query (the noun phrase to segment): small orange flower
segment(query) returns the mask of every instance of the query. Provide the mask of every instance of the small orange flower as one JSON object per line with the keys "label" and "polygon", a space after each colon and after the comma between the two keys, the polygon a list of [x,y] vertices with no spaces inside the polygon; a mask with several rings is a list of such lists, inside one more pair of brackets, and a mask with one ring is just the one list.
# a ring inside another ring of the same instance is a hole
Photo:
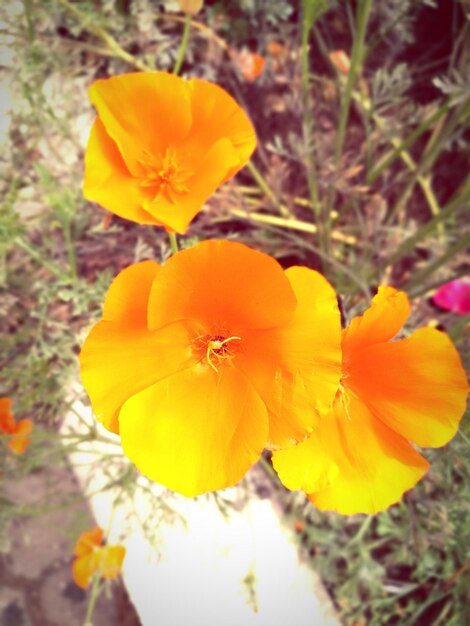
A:
{"label": "small orange flower", "polygon": [[164,72],[140,72],[98,80],[90,87],[90,97],[98,112],[98,117],[93,125],[85,156],[84,194],[88,199],[96,202],[115,214],[139,223],[163,226],[169,230],[183,233],[209,196],[247,163],[256,145],[255,131],[246,114],[224,90],[216,85],[199,79],[186,80]]}
{"label": "small orange flower", "polygon": [[349,57],[344,50],[340,49],[340,50],[333,51],[329,53],[329,57],[332,63],[340,72],[344,74],[348,74],[350,70],[351,63]]}
{"label": "small orange flower", "polygon": [[342,334],[343,370],[341,383],[333,408],[311,437],[294,448],[273,453],[273,464],[284,484],[291,489],[303,489],[318,508],[347,514],[360,513],[375,513],[400,500],[404,492],[414,486],[428,470],[428,463],[408,441],[424,447],[440,447],[454,436],[465,408],[468,385],[458,354],[448,336],[434,329],[426,328],[415,331],[406,339],[391,341],[409,316],[409,304],[406,294],[389,287],[380,287],[369,309],[361,316],[355,318]]}
{"label": "small orange flower", "polygon": [[81,534],[74,549],[74,555],[77,557],[72,565],[73,578],[76,584],[82,588],[87,588],[89,585],[93,576],[97,574],[106,579],[113,579],[120,575],[122,566],[126,551],[124,547],[120,545],[112,546],[103,546],[103,530],[98,527],[90,531],[86,531]]}
{"label": "small orange flower", "polygon": [[18,455],[23,454],[29,445],[30,439],[26,436],[32,432],[33,426],[32,420],[28,419],[23,419],[18,422],[15,422],[11,409],[12,402],[10,398],[4,397],[0,397],[0,432],[10,436],[7,442],[8,446],[12,452]]}
{"label": "small orange flower", "polygon": [[245,79],[251,81],[260,76],[264,69],[266,62],[265,58],[258,54],[251,51],[244,47],[238,55],[238,63],[242,74]]}
{"label": "small orange flower", "polygon": [[177,0],[181,11],[190,15],[196,15],[202,8],[205,0]]}
{"label": "small orange flower", "polygon": [[259,458],[264,446],[275,448],[291,445],[304,438],[316,423],[318,413],[327,413],[334,398],[340,378],[340,322],[335,293],[326,280],[315,271],[299,266],[284,271],[274,259],[237,242],[207,241],[176,254],[161,267],[153,261],[138,263],[122,271],[113,282],[105,300],[103,318],[91,331],[81,351],[81,374],[95,413],[106,428],[121,435],[124,452],[145,475],[189,497],[235,484]]}

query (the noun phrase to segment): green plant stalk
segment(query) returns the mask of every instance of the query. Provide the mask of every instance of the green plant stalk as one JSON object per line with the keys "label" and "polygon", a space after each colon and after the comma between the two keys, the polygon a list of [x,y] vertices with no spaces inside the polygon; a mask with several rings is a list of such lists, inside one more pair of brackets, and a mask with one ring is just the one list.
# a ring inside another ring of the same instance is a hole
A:
{"label": "green plant stalk", "polygon": [[89,600],[83,626],[93,626],[91,620],[96,601],[99,595],[100,589],[100,578],[98,574],[95,574],[93,581]]}
{"label": "green plant stalk", "polygon": [[[351,54],[351,63],[344,92],[341,99],[340,118],[336,138],[334,156],[334,167],[336,171],[340,162],[346,133],[346,128],[354,86],[356,78],[360,71],[365,54],[365,36],[369,17],[372,4],[372,0],[359,0],[357,7],[357,27]],[[326,219],[330,221],[330,214],[334,206],[335,198],[336,194],[334,184],[332,184],[329,189],[327,205]]]}
{"label": "green plant stalk", "polygon": [[407,283],[405,286],[405,291],[412,291],[413,287],[422,286],[425,280],[437,270],[446,264],[460,252],[470,246],[470,234],[469,236],[464,237],[452,246],[449,250],[422,269],[414,274],[412,278]]}
{"label": "green plant stalk", "polygon": [[[462,206],[464,206],[470,197],[470,177],[468,177],[463,192],[460,193],[443,208],[439,214],[424,225],[412,236],[407,239],[401,244],[396,252],[390,256],[385,261],[385,265],[390,266],[394,264],[407,254],[413,250],[417,244],[428,236],[438,227],[439,223],[443,222],[453,215],[458,213]],[[467,213],[470,208],[466,205]]]}
{"label": "green plant stalk", "polygon": [[90,22],[86,15],[85,15],[73,4],[66,0],[55,0],[70,12],[79,21],[83,28],[94,34],[103,41],[115,57],[119,58],[135,68],[144,71],[150,71],[153,69],[146,64],[135,57],[122,48],[114,38],[105,30],[99,26]]}
{"label": "green plant stalk", "polygon": [[65,240],[70,271],[70,275],[72,282],[76,282],[78,276],[77,269],[76,252],[74,243],[72,238],[71,231],[71,225],[68,220],[67,223],[63,225],[64,236]]}
{"label": "green plant stalk", "polygon": [[21,238],[16,238],[14,243],[24,250],[31,258],[40,264],[49,271],[55,276],[63,280],[64,276],[63,272],[54,265],[47,260],[43,258],[41,254],[39,253],[33,248],[25,241]]}
{"label": "green plant stalk", "polygon": [[251,159],[246,166],[262,193],[264,193],[272,204],[282,215],[287,216],[290,214],[287,208],[281,204],[279,200],[267,181],[262,175]]}
{"label": "green plant stalk", "polygon": [[450,105],[450,101],[447,101],[425,120],[404,140],[389,154],[369,173],[366,179],[366,183],[369,185],[373,184],[392,163],[405,151],[425,132],[437,121],[448,112]]}
{"label": "green plant stalk", "polygon": [[176,235],[174,232],[168,231],[168,234],[170,245],[171,250],[173,255],[177,253],[178,251],[178,245]]}
{"label": "green plant stalk", "polygon": [[315,19],[313,1],[311,0],[303,0],[302,5],[303,12],[302,19],[301,52],[301,65],[302,87],[305,141],[307,149],[307,176],[310,198],[313,209],[314,219],[316,219],[319,229],[320,246],[323,250],[327,245],[325,238],[322,234],[323,229],[322,224],[321,208],[318,201],[318,191],[316,173],[314,139],[314,129],[312,105],[310,93],[309,43],[309,35]]}
{"label": "green plant stalk", "polygon": [[191,18],[190,14],[186,14],[184,24],[183,32],[181,41],[176,61],[172,72],[176,75],[180,72],[185,56],[187,48],[189,38],[189,34],[191,29]]}

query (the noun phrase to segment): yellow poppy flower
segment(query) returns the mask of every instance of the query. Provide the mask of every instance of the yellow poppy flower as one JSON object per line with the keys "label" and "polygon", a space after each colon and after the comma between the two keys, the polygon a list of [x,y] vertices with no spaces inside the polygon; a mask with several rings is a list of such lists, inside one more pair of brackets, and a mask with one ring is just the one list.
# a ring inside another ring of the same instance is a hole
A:
{"label": "yellow poppy flower", "polygon": [[126,551],[124,547],[119,545],[111,546],[107,546],[103,545],[103,530],[98,527],[90,531],[86,531],[81,534],[74,549],[74,555],[77,557],[72,564],[72,571],[74,580],[77,585],[82,588],[87,588],[95,574],[99,574],[102,578],[109,579],[113,579],[120,575],[122,566]]}
{"label": "yellow poppy flower", "polygon": [[361,316],[355,318],[343,332],[343,376],[332,411],[321,422],[310,438],[288,450],[273,453],[273,464],[284,484],[291,489],[303,489],[318,508],[337,511],[345,514],[378,512],[399,501],[405,491],[413,487],[426,474],[428,463],[409,442],[425,447],[441,447],[453,437],[465,408],[468,385],[458,354],[449,338],[443,333],[431,328],[418,329],[405,339],[390,341],[399,331],[409,315],[409,304],[406,294],[389,287],[380,287],[369,309]]}
{"label": "yellow poppy flower", "polygon": [[319,414],[328,411],[334,398],[340,379],[340,320],[335,293],[327,281],[315,271],[299,266],[284,271],[274,259],[237,242],[207,241],[178,253],[161,266],[152,261],[141,262],[122,271],[112,284],[104,303],[103,318],[91,331],[81,351],[81,374],[95,413],[105,427],[121,435],[123,450],[144,474],[178,492],[190,496],[236,484],[258,459],[264,447],[284,447],[303,439],[316,423]]}
{"label": "yellow poppy flower", "polygon": [[203,204],[219,186],[230,178],[247,163],[256,145],[255,131],[246,114],[230,95],[217,85],[198,79],[187,80],[164,72],[142,72],[122,75],[96,81],[90,88],[90,97],[99,114],[92,128],[85,156],[84,194],[88,199],[96,202],[117,215],[139,223],[163,226],[168,230],[184,233]]}

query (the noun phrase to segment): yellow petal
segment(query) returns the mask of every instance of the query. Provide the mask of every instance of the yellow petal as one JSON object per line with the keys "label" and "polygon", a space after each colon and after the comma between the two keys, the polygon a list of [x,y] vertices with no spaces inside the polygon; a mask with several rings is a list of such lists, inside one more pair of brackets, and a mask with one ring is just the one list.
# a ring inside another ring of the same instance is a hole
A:
{"label": "yellow petal", "polygon": [[100,119],[96,119],[92,128],[85,155],[84,195],[88,200],[96,202],[105,208],[119,216],[140,223],[147,224],[160,225],[157,219],[143,209],[144,196],[140,185],[140,179],[132,177],[114,141],[109,137],[103,124]]}
{"label": "yellow petal", "polygon": [[176,319],[195,319],[221,336],[227,330],[226,336],[240,335],[244,328],[267,328],[284,323],[292,318],[296,304],[295,295],[279,264],[271,257],[239,243],[223,241],[204,241],[189,249],[181,251],[166,262],[152,286],[149,300],[148,313],[149,328],[158,328]]}
{"label": "yellow petal", "polygon": [[103,546],[100,551],[98,568],[101,576],[106,579],[112,579],[120,575],[122,567],[122,563],[126,553],[126,549],[122,546],[119,545],[115,546]]}
{"label": "yellow petal", "polygon": [[94,413],[107,429],[115,433],[119,433],[118,415],[122,405],[133,395],[165,377],[173,374],[195,363],[199,358],[191,351],[191,340],[187,331],[183,324],[176,323],[159,330],[150,332],[145,329],[128,324],[120,324],[102,320],[94,326],[83,345],[80,357],[81,378],[91,401]]}
{"label": "yellow petal", "polygon": [[377,294],[372,300],[371,307],[361,316],[355,317],[344,331],[342,345],[344,362],[357,351],[371,345],[392,339],[400,330],[408,318],[410,309],[408,298],[404,292],[400,292],[391,287],[380,286]]}
{"label": "yellow petal", "polygon": [[424,328],[416,331],[407,339],[370,346],[356,354],[348,363],[346,384],[359,395],[375,415],[396,432],[420,446],[441,447],[455,435],[461,417],[465,410],[468,386],[458,353],[447,335],[431,328]]}
{"label": "yellow petal", "polygon": [[89,553],[93,551],[94,548],[101,545],[103,541],[103,531],[99,526],[89,531],[85,531],[81,533],[77,541],[74,551],[75,556],[82,556]]}
{"label": "yellow petal", "polygon": [[97,571],[98,566],[96,553],[92,552],[76,559],[72,564],[72,570],[74,582],[81,588],[87,588],[89,585],[93,576]]}
{"label": "yellow petal", "polygon": [[428,469],[428,462],[416,452],[408,442],[391,430],[371,414],[363,402],[347,392],[336,402],[332,413],[322,419],[317,429],[308,440],[293,448],[273,453],[273,464],[284,484],[291,489],[305,489],[314,505],[323,510],[334,510],[343,514],[366,513],[372,514],[385,509],[401,499],[402,495],[419,481]]}
{"label": "yellow petal", "polygon": [[308,268],[292,267],[285,272],[297,299],[297,306],[293,319],[285,325],[247,335],[242,348],[235,362],[253,383],[268,407],[270,423],[269,447],[284,447],[304,438],[318,420],[317,412],[325,413],[331,408],[339,383],[341,372],[341,355],[340,346],[341,336],[340,315],[334,290],[322,275]]}
{"label": "yellow petal", "polygon": [[187,81],[173,75],[162,72],[140,72],[121,75],[95,81],[90,88],[90,99],[95,106],[108,135],[114,140],[130,172],[135,176],[142,172],[138,162],[147,153],[154,155],[163,154],[168,146],[177,144],[186,136],[191,126],[192,118]]}
{"label": "yellow petal", "polygon": [[160,266],[155,261],[147,260],[130,266],[121,271],[113,281],[106,295],[103,310],[103,319],[140,328],[147,328],[147,308],[150,290],[154,279],[158,272]]}
{"label": "yellow petal", "polygon": [[222,367],[218,373],[201,364],[160,382],[134,396],[124,404],[119,417],[123,449],[126,454],[145,475],[171,489],[190,497],[209,491],[225,488],[238,482],[259,458],[267,438],[267,413],[264,405],[245,377],[233,367]]}

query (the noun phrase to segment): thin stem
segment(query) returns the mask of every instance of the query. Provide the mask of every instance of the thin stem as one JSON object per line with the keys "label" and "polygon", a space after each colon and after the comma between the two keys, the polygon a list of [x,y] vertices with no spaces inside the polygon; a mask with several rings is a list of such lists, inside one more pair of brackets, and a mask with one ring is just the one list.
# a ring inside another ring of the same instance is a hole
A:
{"label": "thin stem", "polygon": [[55,0],[73,14],[83,27],[84,28],[92,33],[102,40],[113,54],[113,56],[120,58],[132,66],[143,71],[150,71],[153,69],[142,62],[122,48],[114,38],[105,30],[99,26],[91,22],[89,18],[84,14],[73,4],[67,0]]}
{"label": "thin stem", "polygon": [[[357,26],[351,56],[351,63],[344,92],[341,99],[341,104],[339,124],[335,142],[334,163],[336,173],[341,158],[345,137],[347,123],[354,84],[365,55],[365,37],[367,25],[372,3],[372,0],[359,0],[357,7]],[[336,193],[334,185],[331,185],[328,196],[326,219],[330,221],[330,213],[334,205]]]}
{"label": "thin stem", "polygon": [[184,27],[181,41],[176,61],[172,72],[176,75],[180,72],[185,56],[187,48],[189,36],[189,33],[191,29],[191,18],[190,14],[186,14],[184,23]]}
{"label": "thin stem", "polygon": [[282,208],[278,199],[276,195],[266,180],[255,165],[251,159],[247,164],[247,168],[260,189],[267,197],[273,205],[275,207],[282,213],[286,212]]}
{"label": "thin stem", "polygon": [[176,254],[178,251],[178,245],[176,235],[174,232],[169,231],[168,234],[172,254]]}
{"label": "thin stem", "polygon": [[92,615],[100,590],[99,586],[100,582],[100,578],[98,574],[96,574],[93,579],[93,581],[89,600],[83,626],[93,626],[91,620]]}

